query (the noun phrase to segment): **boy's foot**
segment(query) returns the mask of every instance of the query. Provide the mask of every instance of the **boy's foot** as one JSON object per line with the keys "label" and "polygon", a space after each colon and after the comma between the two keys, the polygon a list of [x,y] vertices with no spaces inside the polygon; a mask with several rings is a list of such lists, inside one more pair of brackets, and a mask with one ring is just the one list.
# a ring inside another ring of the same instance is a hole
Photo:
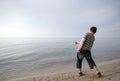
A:
{"label": "boy's foot", "polygon": [[81,72],[80,71],[79,76],[83,76],[83,73]]}
{"label": "boy's foot", "polygon": [[98,72],[97,75],[98,77],[102,77],[102,76],[101,72]]}

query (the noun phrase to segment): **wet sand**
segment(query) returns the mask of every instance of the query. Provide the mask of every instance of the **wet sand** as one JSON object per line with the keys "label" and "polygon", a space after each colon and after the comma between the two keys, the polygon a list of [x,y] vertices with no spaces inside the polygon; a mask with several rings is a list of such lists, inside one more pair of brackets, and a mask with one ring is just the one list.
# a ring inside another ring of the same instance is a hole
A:
{"label": "wet sand", "polygon": [[[73,67],[67,68],[70,69],[66,71],[64,70],[60,70],[65,67],[64,66],[63,64],[61,67],[54,67],[52,68],[55,69],[57,68],[57,71],[59,68],[59,71],[57,72],[53,72],[56,71],[56,70],[52,70],[51,73],[45,74],[47,75],[41,75],[43,74],[27,77],[22,78],[11,80],[8,81],[119,81],[120,79],[120,66],[119,68],[120,64],[120,60],[119,58],[117,59],[110,59],[101,63],[99,63],[98,67],[102,74],[102,77],[100,78],[96,76],[95,71],[90,69],[87,67],[83,69],[84,75],[85,76],[80,76],[78,75],[79,71]],[[72,65],[68,63],[68,66]],[[73,70],[69,70],[73,68],[74,68]],[[86,66],[85,64],[84,66]]]}

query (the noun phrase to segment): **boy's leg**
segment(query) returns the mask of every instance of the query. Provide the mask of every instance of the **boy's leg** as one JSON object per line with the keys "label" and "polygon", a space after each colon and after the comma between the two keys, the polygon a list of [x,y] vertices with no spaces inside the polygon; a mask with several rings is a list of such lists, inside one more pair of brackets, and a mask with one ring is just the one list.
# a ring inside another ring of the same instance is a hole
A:
{"label": "boy's leg", "polygon": [[100,73],[94,61],[91,56],[91,53],[90,56],[85,56],[86,59],[90,67],[90,68],[95,70],[97,75],[99,76],[97,77],[99,77],[103,76],[101,75],[101,71]]}
{"label": "boy's leg", "polygon": [[98,70],[97,66],[94,66],[93,69],[95,70],[98,77],[102,77],[102,75],[100,71]]}
{"label": "boy's leg", "polygon": [[91,52],[89,55],[88,53],[85,57],[91,69],[94,69],[96,72],[97,74],[99,71],[93,59],[92,60]]}
{"label": "boy's leg", "polygon": [[95,70],[99,70],[96,68],[96,65],[94,61],[91,56],[85,56],[86,59],[91,69],[94,69],[95,67]]}
{"label": "boy's leg", "polygon": [[80,71],[80,73],[79,73],[81,76],[82,72],[82,66],[83,56],[77,53],[77,58],[76,69],[77,67]]}
{"label": "boy's leg", "polygon": [[96,72],[97,74],[99,72],[97,66],[93,66],[93,68]]}

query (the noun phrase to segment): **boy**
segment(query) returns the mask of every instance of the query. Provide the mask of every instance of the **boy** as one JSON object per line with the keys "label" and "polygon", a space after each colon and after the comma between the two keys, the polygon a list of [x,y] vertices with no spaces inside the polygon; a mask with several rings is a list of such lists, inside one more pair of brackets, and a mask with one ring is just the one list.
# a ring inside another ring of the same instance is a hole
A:
{"label": "boy", "polygon": [[82,70],[82,62],[84,57],[85,57],[90,67],[90,68],[95,70],[98,77],[101,77],[101,71],[100,73],[93,59],[92,58],[91,53],[91,49],[93,45],[95,39],[94,34],[96,33],[97,29],[98,28],[93,26],[90,28],[90,32],[86,33],[86,35],[84,36],[80,42],[79,44],[79,42],[75,42],[76,45],[79,45],[77,51],[77,61],[76,66],[79,70],[80,68],[80,72],[79,75],[82,76],[83,75]]}

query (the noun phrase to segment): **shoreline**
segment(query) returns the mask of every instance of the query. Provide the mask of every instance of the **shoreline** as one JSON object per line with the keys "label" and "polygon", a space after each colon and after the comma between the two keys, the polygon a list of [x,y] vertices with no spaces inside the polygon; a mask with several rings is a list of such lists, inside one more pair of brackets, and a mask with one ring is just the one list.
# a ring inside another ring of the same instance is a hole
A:
{"label": "shoreline", "polygon": [[[90,81],[90,80],[94,81],[92,80],[97,81],[95,80],[100,81],[110,81],[108,80],[113,81],[118,81],[120,78],[118,77],[120,74],[120,67],[119,69],[120,64],[120,60],[119,58],[115,59],[113,58],[112,60],[108,60],[101,62],[97,65],[101,72],[102,72],[103,76],[104,77],[97,79],[99,78],[93,77],[95,74],[96,73],[92,70],[91,70],[87,67],[86,66],[83,70],[85,74],[85,76],[81,77],[78,76],[78,70],[72,66],[70,69],[69,67],[67,71],[65,70],[60,71],[62,70],[57,71],[59,72],[53,72],[56,70],[50,71],[52,72],[45,75],[40,75],[42,74],[38,75],[40,74],[36,75],[27,77],[18,78],[10,80],[7,81],[80,81],[78,80]],[[58,65],[57,68],[58,69],[64,68],[64,65],[61,66],[63,67],[58,68]],[[72,65],[70,64],[72,63],[68,64],[68,65]],[[85,65],[83,67],[87,65],[85,63]],[[53,70],[55,67],[54,65]],[[112,79],[114,78],[117,80]],[[116,70],[113,70],[114,69]],[[117,76],[114,76],[115,75]]]}

